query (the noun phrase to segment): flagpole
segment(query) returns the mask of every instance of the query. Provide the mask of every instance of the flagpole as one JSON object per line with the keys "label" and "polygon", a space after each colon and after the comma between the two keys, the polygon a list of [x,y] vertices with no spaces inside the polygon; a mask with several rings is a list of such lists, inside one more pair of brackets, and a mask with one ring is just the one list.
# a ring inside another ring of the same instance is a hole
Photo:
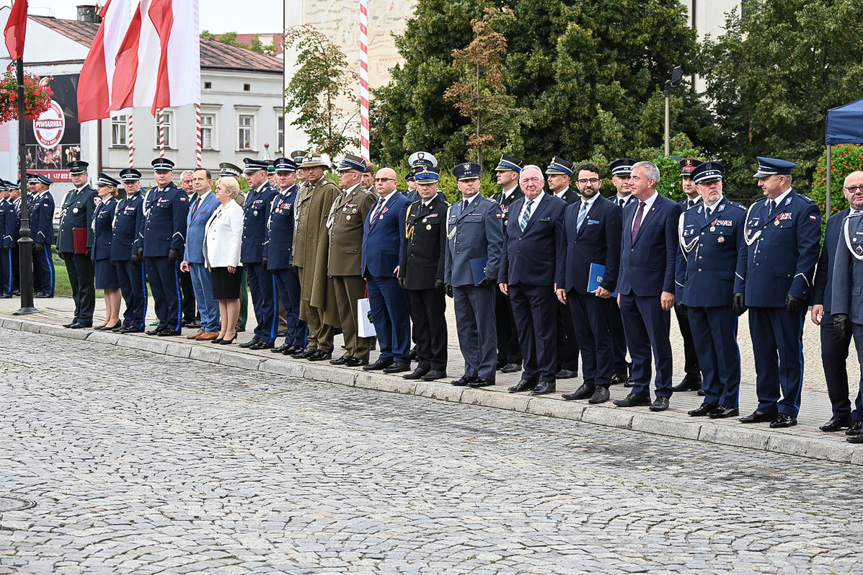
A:
{"label": "flagpole", "polygon": [[159,108],[157,114],[158,112],[159,124],[159,138],[160,158],[164,158],[165,152],[165,141],[164,118],[164,112],[163,108]]}
{"label": "flagpole", "polygon": [[[19,184],[21,195],[21,215],[19,247],[19,269],[21,308],[12,314],[16,315],[25,315],[39,312],[34,306],[33,281],[33,242],[31,235],[27,189],[25,132],[26,122],[25,113],[23,57],[19,57],[16,62],[16,70],[18,89],[18,155],[20,178]],[[49,247],[43,245],[46,254]]]}
{"label": "flagpole", "polygon": [[361,157],[367,161],[370,161],[369,126],[369,105],[368,82],[368,0],[359,0],[360,20],[360,108],[361,124]]}
{"label": "flagpole", "polygon": [[201,107],[199,103],[195,103],[196,121],[196,168],[202,168],[202,144],[201,121]]}
{"label": "flagpole", "polygon": [[127,141],[129,156],[129,168],[134,168],[134,135],[133,133],[134,129],[133,112],[130,112],[128,116],[128,134]]}

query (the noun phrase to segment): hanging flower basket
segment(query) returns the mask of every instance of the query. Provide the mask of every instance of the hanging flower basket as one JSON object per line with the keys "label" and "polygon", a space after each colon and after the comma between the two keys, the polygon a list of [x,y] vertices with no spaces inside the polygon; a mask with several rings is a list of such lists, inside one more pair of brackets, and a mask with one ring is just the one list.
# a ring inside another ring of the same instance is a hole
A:
{"label": "hanging flower basket", "polygon": [[[50,87],[42,85],[38,77],[29,73],[24,73],[24,80],[25,116],[26,120],[34,120],[45,111],[49,109],[53,93]],[[14,66],[12,62],[0,80],[0,124],[14,120],[18,118],[18,85]]]}

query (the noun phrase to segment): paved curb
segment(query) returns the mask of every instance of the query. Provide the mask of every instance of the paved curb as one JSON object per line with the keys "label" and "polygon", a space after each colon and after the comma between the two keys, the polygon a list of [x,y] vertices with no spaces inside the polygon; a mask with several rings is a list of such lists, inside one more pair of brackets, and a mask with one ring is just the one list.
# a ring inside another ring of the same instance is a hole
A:
{"label": "paved curb", "polygon": [[87,330],[71,330],[55,325],[20,319],[1,318],[0,326],[7,329],[100,343],[239,368],[372,390],[413,395],[451,402],[503,409],[541,416],[545,416],[730,446],[747,448],[842,463],[863,464],[863,450],[833,437],[825,439],[795,435],[784,430],[773,430],[744,426],[736,422],[680,418],[663,414],[638,412],[612,407],[571,402],[551,398],[509,394],[455,386],[438,382],[407,381],[400,377],[312,363],[305,363],[229,350],[217,350],[182,341]]}

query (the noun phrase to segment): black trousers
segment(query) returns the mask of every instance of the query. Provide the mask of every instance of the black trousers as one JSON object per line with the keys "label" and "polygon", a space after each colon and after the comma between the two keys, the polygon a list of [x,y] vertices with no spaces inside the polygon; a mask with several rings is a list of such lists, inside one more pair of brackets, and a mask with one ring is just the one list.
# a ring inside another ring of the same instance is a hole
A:
{"label": "black trousers", "polygon": [[445,315],[446,302],[444,294],[440,294],[434,289],[428,290],[406,290],[410,304],[409,308],[413,329],[412,335],[416,344],[418,368],[445,371],[447,363],[447,329]]}
{"label": "black trousers", "polygon": [[511,304],[509,296],[505,295],[497,288],[495,291],[495,310],[497,333],[497,342],[498,352],[497,359],[498,365],[512,363],[522,365],[523,357],[518,338],[518,334],[513,316]]}
{"label": "black trousers", "polygon": [[190,272],[185,272],[179,271],[180,286],[182,295],[182,317],[184,323],[192,323],[196,318],[196,302]]}
{"label": "black trousers", "polygon": [[686,374],[685,379],[688,381],[701,381],[702,378],[700,368],[691,330],[689,320],[680,312],[678,307],[675,307],[675,313],[684,344],[684,350],[685,362],[684,369]]}
{"label": "black trousers", "polygon": [[92,260],[86,254],[75,254],[62,251],[61,256],[65,263],[73,294],[73,299],[75,304],[74,321],[83,324],[92,323],[95,304],[94,270]]}
{"label": "black trousers", "polygon": [[557,371],[565,369],[578,373],[578,364],[579,346],[572,318],[569,310],[567,306],[561,303],[555,298],[557,331],[556,337],[557,345]]}

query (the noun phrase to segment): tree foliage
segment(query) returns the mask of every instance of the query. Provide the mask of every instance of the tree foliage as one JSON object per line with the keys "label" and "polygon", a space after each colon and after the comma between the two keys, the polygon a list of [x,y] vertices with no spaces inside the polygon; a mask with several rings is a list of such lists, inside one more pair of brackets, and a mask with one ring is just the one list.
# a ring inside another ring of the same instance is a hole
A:
{"label": "tree foliage", "polygon": [[265,55],[275,56],[275,46],[271,45],[264,45],[260,39],[258,34],[254,35],[250,44],[246,44],[238,41],[238,34],[235,32],[228,32],[223,34],[217,35],[206,30],[203,30],[200,35],[201,38],[220,42],[228,45],[245,48]]}
{"label": "tree foliage", "polygon": [[355,130],[355,119],[359,112],[359,104],[353,96],[359,75],[348,65],[345,54],[322,33],[309,26],[299,26],[290,30],[286,36],[286,45],[295,47],[297,54],[297,69],[286,86],[286,111],[298,113],[292,125],[306,132],[310,143],[318,152],[327,154],[332,158],[340,154],[349,145],[357,145]]}

